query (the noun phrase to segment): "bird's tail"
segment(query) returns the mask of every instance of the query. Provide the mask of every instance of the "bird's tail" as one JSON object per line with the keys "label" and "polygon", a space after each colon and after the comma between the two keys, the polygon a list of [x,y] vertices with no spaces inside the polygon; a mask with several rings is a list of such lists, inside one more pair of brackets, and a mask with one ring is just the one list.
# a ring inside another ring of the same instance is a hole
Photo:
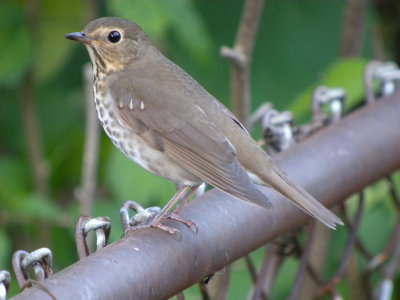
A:
{"label": "bird's tail", "polygon": [[342,220],[325,207],[303,189],[292,181],[284,172],[275,167],[273,167],[266,177],[269,178],[261,178],[270,186],[288,199],[301,209],[312,216],[317,219],[330,228],[335,229],[336,224],[343,225]]}

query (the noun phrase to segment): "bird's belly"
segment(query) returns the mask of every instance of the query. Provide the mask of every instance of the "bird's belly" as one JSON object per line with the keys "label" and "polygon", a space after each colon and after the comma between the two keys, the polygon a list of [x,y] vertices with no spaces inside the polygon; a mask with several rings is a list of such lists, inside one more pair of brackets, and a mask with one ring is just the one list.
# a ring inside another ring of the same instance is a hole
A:
{"label": "bird's belly", "polygon": [[[96,107],[99,118],[103,128],[115,146],[130,159],[148,171],[159,176],[169,179],[179,184],[190,185],[192,186],[200,184],[202,180],[193,174],[181,167],[162,152],[149,146],[141,137],[122,125],[115,119],[111,117],[109,111],[105,109],[100,101],[96,101]],[[115,115],[118,112],[115,112],[111,115]]]}

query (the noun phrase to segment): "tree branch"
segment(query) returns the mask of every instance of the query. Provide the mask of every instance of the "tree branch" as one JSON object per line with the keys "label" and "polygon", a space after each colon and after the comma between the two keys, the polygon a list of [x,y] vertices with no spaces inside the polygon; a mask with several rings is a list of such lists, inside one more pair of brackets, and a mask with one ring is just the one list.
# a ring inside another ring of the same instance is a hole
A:
{"label": "tree branch", "polygon": [[[35,88],[35,83],[33,69],[29,68],[22,84],[21,93],[21,101],[22,119],[27,146],[27,151],[31,167],[35,192],[43,196],[48,195],[48,182],[49,168],[47,162],[44,157],[42,143],[40,134],[38,118],[36,109]],[[31,28],[32,40],[34,40],[35,34],[35,28],[37,28],[38,10],[40,2],[41,1],[35,0],[28,2],[27,11],[28,22]]]}
{"label": "tree branch", "polygon": [[96,110],[95,108],[93,96],[93,72],[91,64],[86,64],[83,70],[85,82],[86,108],[86,132],[84,152],[82,174],[82,185],[77,192],[77,196],[80,203],[80,214],[90,216],[92,213],[92,209],[96,188],[96,182],[98,162],[99,144],[99,139],[100,133]]}
{"label": "tree branch", "polygon": [[350,57],[359,56],[361,52],[364,42],[366,26],[367,13],[368,3],[370,2],[363,0],[346,0],[345,13],[343,24],[343,28],[341,45],[340,54],[341,57]]}
{"label": "tree branch", "polygon": [[236,38],[235,44],[233,48],[229,48],[225,46],[220,48],[221,55],[229,59],[231,63],[231,86],[232,108],[233,112],[240,121],[247,127],[246,120],[249,114],[251,103],[250,82],[249,78],[250,74],[250,68],[255,41],[258,28],[265,1],[263,0],[246,0],[243,12]]}

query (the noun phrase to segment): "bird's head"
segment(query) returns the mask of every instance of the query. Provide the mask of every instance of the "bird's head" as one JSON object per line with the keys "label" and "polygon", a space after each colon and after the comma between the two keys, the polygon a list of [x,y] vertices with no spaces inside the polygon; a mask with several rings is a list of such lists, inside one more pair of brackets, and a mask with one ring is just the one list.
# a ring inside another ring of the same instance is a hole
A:
{"label": "bird's head", "polygon": [[146,46],[150,42],[144,31],[137,25],[131,22],[117,18],[106,17],[97,19],[91,22],[84,28],[82,32],[76,32],[68,34],[64,37],[82,43],[87,47],[93,64],[97,71],[109,72],[122,70],[141,55]]}

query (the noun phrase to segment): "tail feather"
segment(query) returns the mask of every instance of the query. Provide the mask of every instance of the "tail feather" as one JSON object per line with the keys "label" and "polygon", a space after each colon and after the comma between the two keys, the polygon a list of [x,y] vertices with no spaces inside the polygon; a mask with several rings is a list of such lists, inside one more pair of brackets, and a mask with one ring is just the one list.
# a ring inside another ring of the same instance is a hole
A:
{"label": "tail feather", "polygon": [[292,181],[284,172],[278,169],[273,168],[270,173],[266,177],[268,178],[262,178],[270,186],[291,201],[297,206],[304,211],[320,221],[328,227],[335,230],[336,224],[343,225],[343,223],[339,217],[338,217],[309,194],[303,189]]}

